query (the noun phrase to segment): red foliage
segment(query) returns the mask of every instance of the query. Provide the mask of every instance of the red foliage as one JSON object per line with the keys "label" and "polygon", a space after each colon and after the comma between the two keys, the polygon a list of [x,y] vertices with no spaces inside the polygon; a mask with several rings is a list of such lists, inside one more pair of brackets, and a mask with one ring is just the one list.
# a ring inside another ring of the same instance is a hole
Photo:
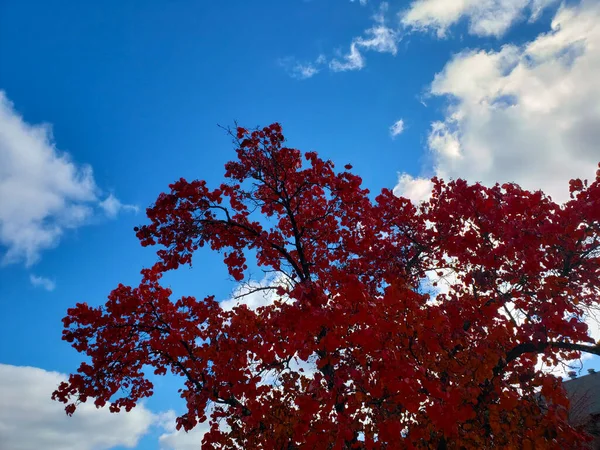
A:
{"label": "red foliage", "polygon": [[[435,178],[432,198],[418,207],[384,189],[373,201],[356,174],[335,171],[333,163],[285,146],[279,124],[253,131],[238,128],[237,160],[226,164],[226,183],[211,191],[203,181],[179,180],[146,211],[151,223],[135,230],[143,246],[160,245],[158,263],[144,271],[139,287],[117,286],[102,308],[77,303],[64,320],[64,339],[90,358],[53,395],[72,415],[76,404],[92,398],[99,407],[110,401],[112,411],[129,410],[154,391],[143,370],[151,365],[157,374],[173,373],[186,379],[181,395],[188,409],[177,424],[187,430],[208,419],[213,427],[204,437],[203,448],[290,449],[372,449],[579,448],[583,435],[567,424],[567,402],[559,380],[535,368],[539,356],[553,364],[579,357],[581,351],[600,354],[583,321],[586,310],[599,304],[600,244],[600,170],[593,183],[571,182],[572,201],[560,206],[540,192],[527,192],[512,183],[488,187],[459,180],[446,183]],[[252,311],[243,305],[225,312],[212,297],[172,299],[170,290],[159,285],[163,273],[191,263],[194,251],[205,245],[221,253],[233,279],[245,279],[246,256],[253,252],[259,265],[280,275],[281,282],[273,288],[274,304]],[[452,273],[446,291],[431,296],[431,280]],[[290,361],[315,359],[315,374],[293,369]]]}

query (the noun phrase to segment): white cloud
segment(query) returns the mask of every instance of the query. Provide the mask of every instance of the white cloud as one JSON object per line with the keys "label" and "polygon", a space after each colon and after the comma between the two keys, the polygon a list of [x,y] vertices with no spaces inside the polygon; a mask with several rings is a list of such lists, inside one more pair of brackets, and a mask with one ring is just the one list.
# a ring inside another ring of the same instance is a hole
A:
{"label": "white cloud", "polygon": [[[538,19],[542,12],[551,6],[557,4],[559,0],[415,0],[405,9],[399,13],[400,23],[396,26],[391,27],[385,24],[385,16],[389,6],[387,2],[382,2],[379,11],[374,17],[374,25],[364,31],[363,35],[353,38],[347,53],[343,54],[339,52],[336,58],[332,58],[328,63],[330,71],[339,72],[361,70],[366,64],[364,52],[371,51],[396,55],[398,50],[398,45],[403,33],[414,31],[426,32],[433,31],[441,38],[445,37],[450,27],[464,19],[469,23],[469,33],[480,36],[501,36],[515,23],[527,19],[532,22]],[[320,72],[319,63],[300,63],[288,58],[282,65],[292,78],[303,79],[309,78]],[[367,0],[360,0],[361,5],[367,5]]]}
{"label": "white cloud", "polygon": [[317,74],[320,70],[312,63],[302,63],[294,61],[292,58],[287,58],[279,61],[280,67],[283,67],[290,77],[302,80],[310,78]]}
{"label": "white cloud", "polygon": [[[210,423],[208,419],[204,423],[199,423],[191,430],[187,432],[184,429],[176,430],[175,412],[169,411],[160,415],[160,422],[166,432],[159,437],[159,445],[161,450],[199,450],[204,436],[210,429]],[[215,403],[209,403],[205,411],[206,418],[210,418],[214,411],[215,407]],[[230,429],[225,420],[219,421],[219,429],[223,432],[228,432]]]}
{"label": "white cloud", "polygon": [[[367,4],[367,0],[359,0],[359,2],[361,6],[365,6]],[[354,3],[357,0],[351,0],[349,1]]]}
{"label": "white cloud", "polygon": [[541,13],[546,9],[555,4],[559,3],[559,0],[532,0],[530,8],[531,8],[531,12],[530,21],[534,21],[538,19]]}
{"label": "white cloud", "polygon": [[105,214],[110,218],[114,218],[122,211],[130,211],[136,213],[140,212],[138,206],[134,205],[124,204],[117,198],[111,193],[107,198],[99,203],[99,207],[104,210]]}
{"label": "white cloud", "polygon": [[470,34],[482,36],[501,36],[516,22],[523,19],[528,15],[531,20],[535,20],[543,10],[553,4],[557,0],[417,0],[412,2],[408,9],[401,13],[401,22],[405,27],[418,31],[435,31],[439,37],[444,37],[450,27],[464,18],[468,21]]}
{"label": "white cloud", "polygon": [[368,29],[366,32],[367,37],[361,37],[356,39],[356,44],[364,49],[381,53],[389,53],[396,56],[397,50],[397,35],[396,31],[384,25],[380,24]]}
{"label": "white cloud", "polygon": [[18,450],[56,449],[67,450],[101,450],[121,446],[132,448],[137,445],[141,437],[147,433],[157,417],[141,405],[127,413],[111,414],[106,407],[98,410],[92,403],[81,404],[73,416],[69,417],[64,413],[63,405],[50,399],[51,393],[66,376],[58,373],[46,371],[38,368],[0,364],[0,432],[0,445],[3,449]]}
{"label": "white cloud", "polygon": [[204,434],[210,430],[209,423],[207,420],[206,422],[199,424],[194,428],[188,432],[186,432],[182,429],[176,431],[174,427],[166,433],[162,434],[159,438],[159,442],[161,450],[196,450],[200,449]]}
{"label": "white cloud", "polygon": [[[347,53],[343,54],[338,51],[338,55],[327,62],[327,58],[322,54],[313,62],[299,62],[289,57],[279,61],[280,66],[292,77],[298,79],[306,79],[312,77],[321,71],[321,67],[327,64],[330,70],[334,72],[341,72],[359,70],[364,69],[366,62],[363,53],[369,51],[396,55],[400,38],[400,31],[396,28],[388,27],[385,22],[385,15],[388,9],[388,2],[382,2],[378,11],[373,17],[374,23],[370,28],[366,29],[362,35],[352,39]],[[367,5],[367,0],[360,0],[361,5]]]}
{"label": "white cloud", "polygon": [[326,59],[325,55],[319,55],[314,61],[306,62],[301,62],[292,57],[281,58],[278,63],[288,74],[290,77],[301,80],[312,78],[314,75],[318,74],[326,63]]}
{"label": "white cloud", "polygon": [[302,79],[306,79],[310,78],[319,72],[319,71],[314,65],[310,64],[305,64],[307,65],[298,65],[294,67],[294,74],[295,72],[297,78]]}
{"label": "white cloud", "polygon": [[585,320],[588,326],[588,333],[596,342],[600,342],[600,310],[590,310]]}
{"label": "white cloud", "polygon": [[350,51],[345,55],[341,61],[337,59],[333,59],[329,64],[330,69],[335,72],[355,70],[359,70],[363,68],[365,64],[364,58],[360,52],[356,43],[357,42],[353,42],[350,47]]}
{"label": "white cloud", "polygon": [[404,123],[403,119],[399,119],[389,128],[390,134],[392,138],[394,138],[399,135],[404,131]]}
{"label": "white cloud", "polygon": [[330,61],[329,66],[332,71],[336,72],[362,69],[365,65],[365,59],[360,51],[374,51],[380,53],[389,53],[396,56],[397,50],[397,44],[400,38],[398,30],[388,27],[385,23],[385,14],[389,6],[385,2],[381,4],[379,12],[374,17],[375,24],[364,32],[364,36],[354,38],[351,43],[349,52],[340,59],[334,59]]}
{"label": "white cloud", "polygon": [[31,284],[35,287],[41,287],[46,290],[48,291],[52,291],[55,289],[56,285],[54,281],[48,278],[31,274],[30,276],[30,280]]}
{"label": "white cloud", "polygon": [[255,310],[260,307],[271,305],[274,301],[280,297],[276,295],[275,289],[270,289],[270,287],[283,286],[286,281],[280,277],[265,276],[261,281],[251,280],[238,286],[232,294],[230,299],[220,302],[221,308],[227,311],[231,310],[236,306],[244,304],[251,310]]}
{"label": "white cloud", "polygon": [[[435,175],[445,179],[461,177],[472,182],[479,181],[489,185],[498,182],[516,182],[527,189],[541,189],[558,201],[568,200],[568,179],[593,176],[600,157],[599,143],[600,139],[600,85],[596,79],[600,69],[600,2],[584,0],[579,6],[561,7],[552,23],[552,30],[521,47],[508,45],[497,51],[470,51],[456,55],[435,78],[430,89],[431,95],[448,97],[450,105],[443,120],[434,123],[428,139]],[[420,192],[425,184],[425,179],[402,175],[395,190],[396,194]]]}
{"label": "white cloud", "polygon": [[50,124],[33,125],[26,123],[16,111],[4,92],[0,90],[0,199],[0,246],[5,250],[0,257],[4,264],[23,262],[29,266],[38,260],[42,251],[56,246],[65,230],[83,225],[93,214],[98,201],[99,190],[95,183],[91,167],[87,165],[78,165],[71,160],[69,154],[59,151],[54,144]]}
{"label": "white cloud", "polygon": [[395,195],[404,197],[416,203],[428,200],[431,195],[431,190],[433,186],[430,180],[426,178],[415,177],[404,173],[399,176],[398,182],[393,191]]}

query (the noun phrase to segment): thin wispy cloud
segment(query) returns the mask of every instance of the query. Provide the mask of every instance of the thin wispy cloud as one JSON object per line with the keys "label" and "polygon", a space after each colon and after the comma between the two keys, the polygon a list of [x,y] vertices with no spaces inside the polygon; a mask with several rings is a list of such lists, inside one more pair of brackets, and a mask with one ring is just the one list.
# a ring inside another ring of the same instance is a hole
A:
{"label": "thin wispy cloud", "polygon": [[398,136],[403,132],[405,128],[403,119],[398,119],[394,124],[390,126],[389,131],[392,138],[394,138]]}
{"label": "thin wispy cloud", "polygon": [[321,55],[313,61],[303,62],[299,61],[292,57],[283,58],[279,60],[279,65],[287,72],[290,77],[301,80],[309,79],[319,73],[326,63],[326,59],[324,55]]}
{"label": "thin wispy cloud", "polygon": [[99,203],[99,207],[103,210],[107,217],[111,218],[115,218],[121,211],[127,211],[138,214],[139,210],[139,207],[135,205],[124,204],[117,198],[111,193],[107,198]]}
{"label": "thin wispy cloud", "polygon": [[366,30],[362,35],[355,38],[351,41],[349,52],[341,57],[332,59],[329,64],[330,69],[335,72],[359,70],[365,67],[366,62],[362,52],[370,51],[380,53],[389,53],[393,55],[397,55],[397,46],[400,39],[399,31],[386,25],[385,16],[388,9],[388,3],[382,3],[379,10],[374,16],[374,25]]}
{"label": "thin wispy cloud", "polygon": [[33,286],[42,288],[49,292],[53,291],[56,287],[56,285],[54,281],[48,278],[31,274],[30,277],[30,281]]}
{"label": "thin wispy cloud", "polygon": [[[368,52],[385,53],[396,55],[398,51],[398,46],[401,36],[399,29],[387,25],[385,16],[389,8],[388,3],[384,2],[380,6],[377,12],[373,17],[374,24],[368,28],[360,35],[352,39],[347,52],[338,51],[336,56],[331,58],[321,55],[313,61],[301,62],[292,57],[280,59],[278,64],[293,78],[301,80],[310,78],[316,75],[326,67],[333,72],[341,72],[361,70],[366,66],[366,59],[364,54]],[[360,0],[361,5],[367,5],[366,1]]]}
{"label": "thin wispy cloud", "polygon": [[350,51],[340,59],[334,59],[330,61],[329,66],[330,69],[335,72],[358,70],[362,69],[365,65],[365,61],[358,47],[356,42],[353,42],[350,47]]}

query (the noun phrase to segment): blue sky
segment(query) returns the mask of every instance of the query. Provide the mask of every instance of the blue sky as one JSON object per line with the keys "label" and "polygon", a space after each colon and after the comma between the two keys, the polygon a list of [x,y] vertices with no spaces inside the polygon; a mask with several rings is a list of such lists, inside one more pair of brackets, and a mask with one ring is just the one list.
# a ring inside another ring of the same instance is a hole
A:
{"label": "blue sky", "polygon": [[[36,448],[97,449],[130,447],[142,449],[189,449],[189,441],[163,427],[172,418],[164,411],[179,409],[172,380],[161,380],[157,395],[129,418],[112,419],[90,409],[76,423],[57,416],[43,389],[34,390],[28,383],[51,389],[61,374],[73,371],[80,357],[60,340],[61,322],[67,308],[82,300],[98,305],[119,282],[137,283],[139,270],[155,261],[151,250],[141,248],[131,229],[144,221],[143,211],[173,180],[183,177],[220,182],[224,163],[234,156],[230,140],[218,125],[265,125],[279,120],[292,147],[316,151],[340,164],[351,163],[373,193],[385,186],[418,201],[428,190],[427,177],[437,175],[485,182],[515,181],[530,189],[542,188],[559,201],[565,199],[568,178],[593,176],[599,157],[600,88],[593,75],[600,67],[600,2],[593,0],[560,2],[551,0],[445,0],[389,1],[314,0],[205,2],[188,0],[106,1],[101,2],[6,0],[0,3],[0,323],[0,386],[30,401],[19,401],[26,417],[28,405],[61,436],[12,420],[14,409],[0,407],[0,418],[17,430],[1,438],[23,450]],[[234,286],[216,257],[207,252],[196,269],[170,277],[177,292],[228,298]],[[600,367],[593,359],[585,367]]]}

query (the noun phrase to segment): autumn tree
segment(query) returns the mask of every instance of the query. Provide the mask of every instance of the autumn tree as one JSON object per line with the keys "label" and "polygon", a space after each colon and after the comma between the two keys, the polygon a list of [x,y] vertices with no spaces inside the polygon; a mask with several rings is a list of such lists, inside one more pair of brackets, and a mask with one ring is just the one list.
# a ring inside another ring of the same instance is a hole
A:
{"label": "autumn tree", "polygon": [[[92,400],[99,407],[110,402],[110,411],[129,410],[154,391],[145,371],[182,376],[186,386],[179,392],[187,407],[176,425],[188,431],[204,420],[211,423],[201,448],[288,449],[443,449],[518,448],[552,449],[579,448],[585,436],[567,423],[568,402],[559,379],[541,369],[538,359],[551,366],[581,357],[582,352],[600,355],[600,348],[590,336],[584,319],[600,300],[600,170],[594,182],[570,181],[571,200],[559,205],[541,192],[529,192],[512,183],[488,187],[459,180],[448,182],[433,178],[432,198],[417,206],[385,189],[374,199],[348,165],[338,173],[331,162],[286,146],[279,124],[252,131],[241,128],[233,131],[238,159],[226,164],[225,182],[213,190],[203,181],[178,180],[147,211],[149,222],[135,231],[143,246],[158,246],[158,262],[143,271],[139,287],[119,285],[100,308],[81,303],[68,310],[63,338],[88,358],[52,396],[65,404],[70,415],[81,401]],[[172,297],[172,291],[160,284],[164,273],[192,263],[195,251],[204,246],[221,253],[231,276],[239,282],[247,281],[247,258],[272,275],[273,283],[261,287],[274,301],[253,311],[243,304],[225,311],[214,298]],[[314,361],[314,371],[304,362]]]}

